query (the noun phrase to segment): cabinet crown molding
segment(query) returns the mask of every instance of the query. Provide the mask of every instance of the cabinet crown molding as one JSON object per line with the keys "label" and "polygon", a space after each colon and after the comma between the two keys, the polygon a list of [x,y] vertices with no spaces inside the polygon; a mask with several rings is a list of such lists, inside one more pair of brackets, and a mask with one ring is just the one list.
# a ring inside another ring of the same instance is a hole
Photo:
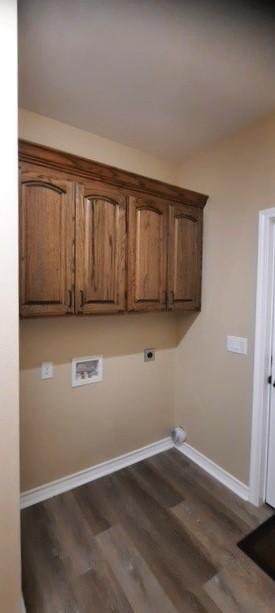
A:
{"label": "cabinet crown molding", "polygon": [[203,209],[208,199],[208,196],[200,193],[130,172],[92,160],[33,143],[23,140],[19,140],[19,160],[25,162],[63,172],[70,175],[99,181],[128,190],[138,192],[149,194],[175,202]]}

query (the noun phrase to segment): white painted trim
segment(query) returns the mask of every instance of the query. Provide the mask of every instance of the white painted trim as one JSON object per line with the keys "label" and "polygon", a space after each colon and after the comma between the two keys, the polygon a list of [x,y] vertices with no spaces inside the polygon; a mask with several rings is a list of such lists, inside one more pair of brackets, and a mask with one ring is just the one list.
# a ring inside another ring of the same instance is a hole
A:
{"label": "white painted trim", "polygon": [[272,334],[272,312],[274,288],[274,234],[275,208],[263,210],[259,214],[257,284],[256,307],[255,342],[252,417],[251,447],[250,466],[250,487],[249,500],[258,507],[265,499],[267,464],[269,409],[270,397],[270,387],[267,383],[267,379],[270,374],[271,344]]}
{"label": "white painted trim", "polygon": [[21,607],[22,613],[27,613],[26,607],[25,604],[23,595],[22,594],[21,601]]}
{"label": "white painted trim", "polygon": [[[99,478],[107,475],[174,447],[171,438],[167,437],[158,441],[141,448],[76,473],[25,492],[21,496],[21,509],[25,508],[52,497],[70,490]],[[248,500],[249,496],[249,487],[201,453],[188,444],[185,443],[179,446],[175,446],[175,448],[232,491],[244,500]]]}
{"label": "white painted trim", "polygon": [[180,452],[199,466],[218,481],[232,491],[237,495],[244,500],[248,500],[249,496],[249,487],[211,460],[203,454],[195,449],[190,445],[186,443],[176,447]]}
{"label": "white painted trim", "polygon": [[21,509],[25,508],[52,497],[99,478],[107,475],[169,449],[173,447],[172,439],[168,437],[148,445],[99,464],[92,467],[57,480],[22,493],[21,498]]}

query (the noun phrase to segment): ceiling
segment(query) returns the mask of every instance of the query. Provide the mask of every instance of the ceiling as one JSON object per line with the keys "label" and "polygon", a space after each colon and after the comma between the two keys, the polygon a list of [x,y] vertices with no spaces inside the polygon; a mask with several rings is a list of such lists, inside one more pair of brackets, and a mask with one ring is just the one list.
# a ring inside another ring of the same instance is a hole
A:
{"label": "ceiling", "polygon": [[147,152],[172,162],[178,162],[199,149],[233,132],[243,125],[275,108],[275,38],[274,15],[263,2],[238,2],[180,0],[19,0],[19,78],[20,106],[36,112]]}

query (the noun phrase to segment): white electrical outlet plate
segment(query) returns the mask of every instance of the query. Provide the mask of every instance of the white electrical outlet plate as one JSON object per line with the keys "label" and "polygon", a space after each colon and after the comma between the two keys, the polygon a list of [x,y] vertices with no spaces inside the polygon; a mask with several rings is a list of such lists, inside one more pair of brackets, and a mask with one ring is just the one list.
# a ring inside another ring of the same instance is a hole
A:
{"label": "white electrical outlet plate", "polygon": [[236,353],[241,354],[247,354],[247,338],[241,337],[231,336],[227,336],[226,345],[227,351]]}
{"label": "white electrical outlet plate", "polygon": [[53,362],[43,362],[41,365],[41,378],[44,379],[48,379],[53,378]]}

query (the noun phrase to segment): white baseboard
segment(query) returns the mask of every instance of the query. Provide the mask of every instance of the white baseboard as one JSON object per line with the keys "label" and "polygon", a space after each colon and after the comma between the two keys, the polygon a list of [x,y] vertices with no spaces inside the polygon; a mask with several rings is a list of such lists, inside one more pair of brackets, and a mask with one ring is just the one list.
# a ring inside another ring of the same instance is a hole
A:
{"label": "white baseboard", "polygon": [[[22,493],[21,498],[21,509],[25,508],[89,482],[112,473],[169,449],[174,446],[170,438],[170,436],[148,445],[94,466],[92,467]],[[186,443],[176,447],[179,451],[237,495],[244,500],[249,500],[249,487],[211,460],[188,444]]]}
{"label": "white baseboard", "polygon": [[210,475],[220,482],[225,486],[232,491],[242,499],[247,501],[249,498],[249,487],[214,462],[208,458],[203,454],[195,449],[191,445],[184,443],[181,445],[176,447],[179,451],[192,461],[203,469]]}
{"label": "white baseboard", "polygon": [[169,449],[173,447],[172,439],[168,437],[148,445],[99,464],[92,467],[57,480],[22,493],[21,498],[21,509],[25,508],[52,497],[99,478],[107,475],[145,459]]}

